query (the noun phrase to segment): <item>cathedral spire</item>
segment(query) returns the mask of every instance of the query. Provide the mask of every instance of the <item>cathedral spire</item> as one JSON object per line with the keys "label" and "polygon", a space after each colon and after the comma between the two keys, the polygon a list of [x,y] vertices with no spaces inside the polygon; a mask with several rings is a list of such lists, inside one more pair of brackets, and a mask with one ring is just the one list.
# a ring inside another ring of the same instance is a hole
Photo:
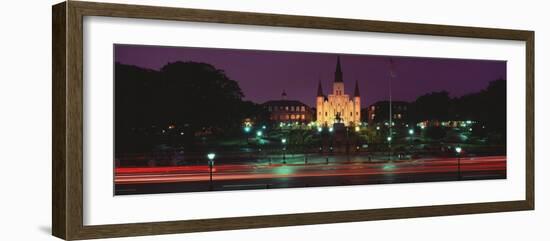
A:
{"label": "cathedral spire", "polygon": [[321,80],[319,80],[317,94],[318,97],[320,97],[324,96],[321,83]]}
{"label": "cathedral spire", "polygon": [[360,97],[358,82],[356,79],[354,94],[355,97]]}
{"label": "cathedral spire", "polygon": [[337,63],[336,67],[335,76],[334,82],[343,82],[343,76],[341,68],[340,59],[338,55],[337,59]]}

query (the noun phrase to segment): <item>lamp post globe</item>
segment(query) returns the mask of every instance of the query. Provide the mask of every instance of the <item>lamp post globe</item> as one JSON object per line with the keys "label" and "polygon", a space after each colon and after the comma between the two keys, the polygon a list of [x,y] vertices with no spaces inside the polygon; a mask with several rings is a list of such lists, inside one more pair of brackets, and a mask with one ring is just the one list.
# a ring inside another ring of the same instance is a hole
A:
{"label": "lamp post globe", "polygon": [[454,148],[456,149],[455,150],[457,154],[460,154],[462,152],[462,148],[458,146]]}
{"label": "lamp post globe", "polygon": [[207,156],[210,161],[212,161],[215,157],[216,154],[214,153],[208,153]]}

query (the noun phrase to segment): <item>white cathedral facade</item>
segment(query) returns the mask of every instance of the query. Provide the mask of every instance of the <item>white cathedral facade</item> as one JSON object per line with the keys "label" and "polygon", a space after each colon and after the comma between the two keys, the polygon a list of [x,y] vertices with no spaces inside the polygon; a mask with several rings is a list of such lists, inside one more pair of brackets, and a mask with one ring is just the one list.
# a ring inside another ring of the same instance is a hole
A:
{"label": "white cathedral facade", "polygon": [[339,57],[338,56],[336,67],[335,76],[333,84],[332,94],[324,95],[322,88],[321,83],[319,82],[316,100],[317,122],[318,125],[331,127],[336,123],[341,123],[347,126],[354,126],[359,125],[361,116],[361,110],[359,89],[357,81],[355,83],[355,88],[353,97],[345,93],[345,87],[342,70]]}

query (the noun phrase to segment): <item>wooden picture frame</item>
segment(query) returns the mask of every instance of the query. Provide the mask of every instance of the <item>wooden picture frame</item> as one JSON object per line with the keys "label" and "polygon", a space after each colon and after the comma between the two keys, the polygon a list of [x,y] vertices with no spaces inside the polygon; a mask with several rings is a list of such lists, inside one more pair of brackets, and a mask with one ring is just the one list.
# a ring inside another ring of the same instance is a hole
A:
{"label": "wooden picture frame", "polygon": [[[221,11],[145,6],[69,1],[53,6],[52,24],[53,28],[52,54],[53,60],[52,74],[53,84],[52,214],[52,231],[54,236],[68,240],[179,233],[302,225],[423,217],[528,210],[534,210],[534,31],[529,31],[423,24],[346,19]],[[410,207],[276,215],[142,223],[88,226],[83,224],[83,51],[83,16],[99,16],[218,23],[308,28],[338,30],[409,34],[524,41],[526,45],[525,53],[526,67],[526,151],[525,162],[526,166],[525,199],[519,200],[483,203]]]}

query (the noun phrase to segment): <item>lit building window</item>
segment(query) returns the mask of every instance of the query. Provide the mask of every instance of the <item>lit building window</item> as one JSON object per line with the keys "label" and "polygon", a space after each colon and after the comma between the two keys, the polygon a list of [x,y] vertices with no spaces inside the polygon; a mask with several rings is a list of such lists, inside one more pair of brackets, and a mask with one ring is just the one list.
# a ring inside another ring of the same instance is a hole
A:
{"label": "lit building window", "polygon": [[303,113],[301,116],[302,121],[303,120],[305,120],[305,115]]}
{"label": "lit building window", "polygon": [[400,115],[399,113],[397,116],[398,119],[401,119],[402,117],[401,113]]}
{"label": "lit building window", "polygon": [[375,114],[371,114],[371,119],[374,120],[375,116]]}
{"label": "lit building window", "polygon": [[371,110],[375,111],[373,110],[375,110],[375,106],[371,106]]}
{"label": "lit building window", "polygon": [[291,115],[290,119],[293,120],[295,119],[295,115]]}
{"label": "lit building window", "polygon": [[289,107],[287,106],[285,106],[285,110],[289,110]]}
{"label": "lit building window", "polygon": [[305,112],[305,106],[302,106],[301,109],[302,112]]}

